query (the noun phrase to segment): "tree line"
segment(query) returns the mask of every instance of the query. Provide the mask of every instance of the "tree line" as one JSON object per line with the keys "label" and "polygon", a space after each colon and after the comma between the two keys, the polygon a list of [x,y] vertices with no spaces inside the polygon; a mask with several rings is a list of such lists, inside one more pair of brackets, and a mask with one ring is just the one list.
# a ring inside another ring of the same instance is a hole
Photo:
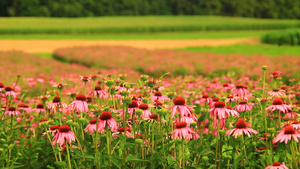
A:
{"label": "tree line", "polygon": [[300,19],[300,0],[0,0],[0,16],[34,16],[57,17],[81,17],[104,16],[113,16],[128,15],[132,16],[147,15],[214,15],[235,16],[244,17],[267,18],[277,18],[281,19],[285,18],[294,19]]}

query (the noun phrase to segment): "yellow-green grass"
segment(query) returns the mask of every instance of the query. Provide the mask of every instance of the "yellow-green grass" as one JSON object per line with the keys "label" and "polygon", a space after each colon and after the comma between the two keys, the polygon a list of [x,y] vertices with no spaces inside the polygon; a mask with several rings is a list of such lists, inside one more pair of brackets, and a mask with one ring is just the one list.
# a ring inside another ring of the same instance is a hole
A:
{"label": "yellow-green grass", "polygon": [[242,31],[207,31],[185,32],[171,32],[137,33],[113,33],[91,34],[16,34],[0,35],[0,39],[85,39],[92,40],[105,39],[109,40],[110,39],[114,40],[137,39],[212,39],[231,38],[258,37],[269,32],[270,31],[264,30],[260,30],[252,31],[244,30]]}
{"label": "yellow-green grass", "polygon": [[[195,52],[214,53],[219,54],[240,54],[259,55],[278,56],[287,55],[287,56],[291,55],[300,56],[300,52],[299,47],[295,46],[287,46],[267,45],[260,44],[258,45],[249,45],[245,44],[243,45],[232,45],[228,46],[210,47],[191,47],[179,49],[177,50],[182,50],[186,51]],[[299,60],[300,62],[300,57]]]}
{"label": "yellow-green grass", "polygon": [[99,17],[77,18],[56,18],[34,17],[18,17],[0,18],[0,34],[18,34],[49,33],[57,34],[58,33],[64,34],[75,33],[103,33],[112,32],[110,33],[119,32],[119,33],[126,32],[156,32],[179,31],[217,30],[247,30],[270,29],[279,29],[293,27],[300,27],[300,20],[289,20],[267,19],[247,18],[235,17],[213,16],[118,16],[116,17]]}

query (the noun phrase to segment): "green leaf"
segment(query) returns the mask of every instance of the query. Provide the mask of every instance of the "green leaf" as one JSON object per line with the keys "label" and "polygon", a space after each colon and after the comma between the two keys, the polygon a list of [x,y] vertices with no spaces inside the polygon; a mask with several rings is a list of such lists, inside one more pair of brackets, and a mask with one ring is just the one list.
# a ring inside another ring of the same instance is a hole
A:
{"label": "green leaf", "polygon": [[122,166],[122,161],[123,159],[122,158],[118,158],[115,156],[110,155],[112,156],[110,156],[111,158],[112,163],[118,167],[119,168],[123,167]]}
{"label": "green leaf", "polygon": [[126,159],[126,162],[130,161],[139,162],[147,162],[150,160],[146,160],[140,159],[133,155],[129,154]]}

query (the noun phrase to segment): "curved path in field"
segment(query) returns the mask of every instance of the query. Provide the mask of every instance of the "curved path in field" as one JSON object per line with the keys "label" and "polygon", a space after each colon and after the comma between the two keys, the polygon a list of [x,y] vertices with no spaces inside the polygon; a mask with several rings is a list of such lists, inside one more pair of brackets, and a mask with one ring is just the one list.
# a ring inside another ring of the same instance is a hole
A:
{"label": "curved path in field", "polygon": [[93,46],[97,45],[108,46],[127,46],[140,48],[153,49],[163,49],[182,48],[196,46],[221,46],[225,45],[257,43],[256,39],[250,38],[232,38],[228,39],[203,39],[181,40],[0,40],[0,51],[15,50],[21,50],[30,53],[52,53],[56,49],[65,47],[82,46]]}

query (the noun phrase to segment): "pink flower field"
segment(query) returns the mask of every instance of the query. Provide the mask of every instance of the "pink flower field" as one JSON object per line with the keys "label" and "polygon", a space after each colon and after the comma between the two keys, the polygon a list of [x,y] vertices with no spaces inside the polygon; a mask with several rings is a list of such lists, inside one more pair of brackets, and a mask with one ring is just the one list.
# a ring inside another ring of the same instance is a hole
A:
{"label": "pink flower field", "polygon": [[0,52],[1,63],[0,100],[1,111],[0,130],[0,168],[70,168],[121,168],[154,169],[158,168],[209,169],[238,168],[267,169],[300,169],[300,123],[300,93],[299,58],[293,56],[285,57],[226,55],[206,54],[164,50],[155,51],[121,47],[73,47],[75,48],[58,49],[54,54],[54,59],[48,59],[19,51]]}

